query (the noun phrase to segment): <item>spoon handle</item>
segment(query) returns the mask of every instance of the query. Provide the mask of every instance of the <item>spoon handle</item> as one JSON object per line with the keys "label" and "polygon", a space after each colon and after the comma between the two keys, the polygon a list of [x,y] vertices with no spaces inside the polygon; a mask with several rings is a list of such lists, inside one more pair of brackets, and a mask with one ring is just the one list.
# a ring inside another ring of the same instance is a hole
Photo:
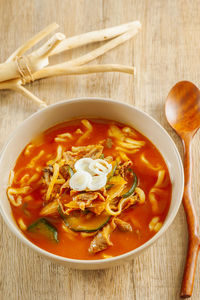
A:
{"label": "spoon handle", "polygon": [[187,256],[182,284],[181,291],[181,298],[187,298],[191,296],[193,288],[195,272],[200,243],[199,228],[196,215],[194,206],[191,195],[191,175],[192,169],[191,146],[191,138],[187,136],[183,139],[184,151],[184,164],[185,182],[185,186],[183,198],[183,203],[186,215],[188,227],[188,249]]}

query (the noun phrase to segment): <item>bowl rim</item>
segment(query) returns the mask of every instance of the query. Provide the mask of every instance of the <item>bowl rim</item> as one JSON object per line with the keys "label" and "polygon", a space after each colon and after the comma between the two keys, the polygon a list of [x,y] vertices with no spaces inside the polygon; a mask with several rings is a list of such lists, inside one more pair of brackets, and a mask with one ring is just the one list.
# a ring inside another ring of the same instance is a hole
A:
{"label": "bowl rim", "polygon": [[117,256],[105,259],[92,259],[88,260],[80,259],[69,258],[54,254],[43,249],[37,246],[29,240],[26,237],[18,228],[16,223],[15,227],[11,224],[7,215],[2,207],[1,200],[0,203],[0,213],[3,219],[13,234],[19,238],[23,243],[40,254],[56,261],[73,265],[85,265],[86,269],[87,266],[93,264],[97,266],[102,264],[107,265],[116,261],[119,261],[130,258],[131,256],[136,255],[144,250],[150,246],[161,237],[173,222],[176,216],[182,201],[182,199],[184,188],[184,171],[181,157],[179,152],[175,143],[164,127],[155,119],[147,113],[131,104],[127,103],[114,99],[103,97],[77,97],[59,101],[37,111],[32,114],[28,117],[11,133],[3,147],[0,153],[0,167],[8,147],[14,137],[21,128],[25,126],[27,122],[33,119],[38,115],[42,115],[45,111],[52,110],[56,107],[76,102],[80,102],[88,100],[91,101],[101,102],[105,104],[109,102],[109,103],[118,104],[134,110],[148,118],[153,122],[160,128],[161,132],[165,134],[168,138],[171,145],[174,149],[178,164],[179,164],[181,177],[180,196],[179,202],[176,203],[176,206],[172,212],[169,219],[164,223],[163,227],[150,239],[140,246],[132,250]]}

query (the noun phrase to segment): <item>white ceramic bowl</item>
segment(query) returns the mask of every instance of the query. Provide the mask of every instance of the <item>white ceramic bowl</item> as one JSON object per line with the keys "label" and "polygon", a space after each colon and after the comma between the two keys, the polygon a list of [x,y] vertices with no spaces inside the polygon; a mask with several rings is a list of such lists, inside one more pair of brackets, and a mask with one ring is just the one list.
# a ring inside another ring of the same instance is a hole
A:
{"label": "white ceramic bowl", "polygon": [[[105,268],[116,265],[129,260],[135,257],[155,242],[167,229],[174,219],[181,203],[184,185],[184,176],[181,158],[174,143],[168,134],[158,122],[148,115],[132,106],[119,102],[107,99],[93,98],[81,98],[69,100],[52,105],[33,114],[27,119],[16,129],[3,149],[0,160],[0,209],[3,218],[13,233],[23,242],[38,253],[57,262],[64,263],[70,267],[81,269],[98,269]],[[114,120],[127,124],[135,128],[151,140],[155,146],[159,149],[167,164],[173,186],[171,203],[169,211],[165,221],[160,231],[148,241],[144,244],[136,249],[122,255],[108,259],[98,260],[81,260],[66,258],[52,254],[38,247],[29,241],[18,228],[12,214],[10,205],[6,195],[6,190],[8,182],[9,172],[14,166],[17,158],[27,143],[40,133],[52,126],[58,123],[69,120],[78,117],[97,117]]]}

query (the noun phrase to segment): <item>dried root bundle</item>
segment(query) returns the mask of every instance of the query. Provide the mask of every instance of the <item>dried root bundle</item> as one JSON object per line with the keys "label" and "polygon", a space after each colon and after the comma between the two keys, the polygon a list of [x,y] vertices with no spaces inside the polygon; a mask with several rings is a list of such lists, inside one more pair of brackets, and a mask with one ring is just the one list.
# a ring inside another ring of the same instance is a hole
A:
{"label": "dried root bundle", "polygon": [[[26,52],[53,31],[59,27],[55,22],[41,31],[16,50],[6,61],[5,63],[0,64],[0,89],[9,89],[14,90],[33,100],[43,107],[47,104],[24,87],[25,84],[35,81],[35,80],[49,77],[65,75],[73,75],[103,72],[122,72],[134,75],[135,71],[134,67],[117,64],[95,65],[85,65],[89,62],[102,55],[108,51],[130,39],[137,34],[141,26],[140,21],[135,21],[129,23],[101,30],[86,33],[66,39],[62,33],[56,33],[45,43],[41,47],[29,54],[25,55]],[[98,42],[101,41],[107,41],[105,44],[86,54],[75,59],[61,63],[49,66],[49,57],[58,54],[67,50],[76,48],[91,43]]]}

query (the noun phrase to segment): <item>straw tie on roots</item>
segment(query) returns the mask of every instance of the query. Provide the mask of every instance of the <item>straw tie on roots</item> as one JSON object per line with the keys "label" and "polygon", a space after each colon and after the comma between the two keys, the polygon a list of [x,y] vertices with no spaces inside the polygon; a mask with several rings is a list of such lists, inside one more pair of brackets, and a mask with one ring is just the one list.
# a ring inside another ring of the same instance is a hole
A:
{"label": "straw tie on roots", "polygon": [[[0,64],[0,89],[9,89],[17,91],[36,102],[43,107],[47,105],[40,99],[29,91],[23,85],[34,81],[40,79],[54,76],[71,75],[105,72],[122,72],[135,75],[135,67],[117,64],[95,65],[85,65],[89,62],[102,55],[108,51],[130,39],[137,34],[141,26],[139,21],[132,22],[105,29],[86,33],[66,39],[62,33],[56,33],[45,43],[39,48],[28,55],[24,55],[25,52],[31,48],[58,27],[56,23],[50,25],[41,31],[19,48],[7,59],[5,63]],[[49,66],[49,57],[58,54],[67,50],[72,49],[91,43],[110,40],[103,45],[84,55],[75,59],[58,64]]]}
{"label": "straw tie on roots", "polygon": [[21,56],[21,57],[17,58],[19,57],[16,58],[16,62],[18,69],[19,72],[21,76],[23,84],[28,83],[35,80],[34,79],[32,73],[28,65],[26,57]]}

